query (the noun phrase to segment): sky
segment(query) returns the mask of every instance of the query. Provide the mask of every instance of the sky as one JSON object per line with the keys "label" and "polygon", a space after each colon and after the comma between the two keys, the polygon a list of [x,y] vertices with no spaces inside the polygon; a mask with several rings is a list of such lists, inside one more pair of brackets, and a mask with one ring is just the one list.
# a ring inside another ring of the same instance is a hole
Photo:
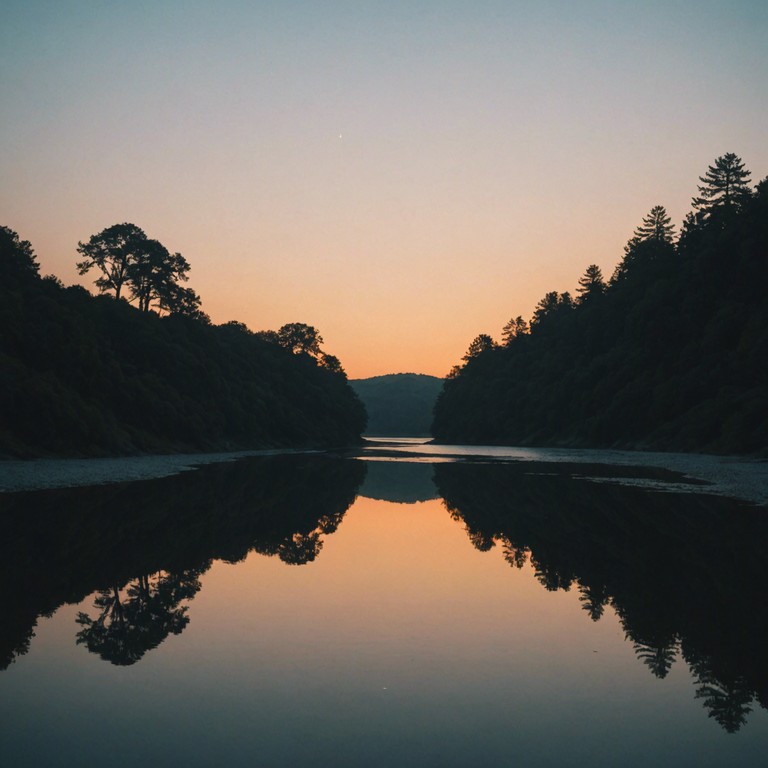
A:
{"label": "sky", "polygon": [[196,2],[192,0],[53,2],[5,0],[0,28],[0,222],[33,244],[44,273],[93,288],[93,276],[76,274],[77,243],[115,223],[132,222],[191,263],[190,282],[215,324],[237,319],[256,331],[298,321],[316,326],[351,378],[406,371],[444,376],[480,332],[499,338],[503,325],[513,316],[529,317],[546,291],[574,291],[586,267],[594,262],[609,278],[635,228],[654,205],[665,205],[678,229],[706,167],[728,151],[740,155],[756,182],[768,175],[768,2],[743,0],[488,2],[365,2]]}

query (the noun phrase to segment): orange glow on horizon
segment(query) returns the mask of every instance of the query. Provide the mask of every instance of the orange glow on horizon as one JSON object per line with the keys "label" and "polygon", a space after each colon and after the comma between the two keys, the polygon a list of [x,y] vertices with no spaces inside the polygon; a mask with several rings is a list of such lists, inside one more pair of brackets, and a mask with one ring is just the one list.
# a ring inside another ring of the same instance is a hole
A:
{"label": "orange glow on horizon", "polygon": [[[445,376],[480,332],[497,338],[511,316],[529,317],[547,291],[573,291],[587,266],[594,263],[609,277],[635,227],[654,205],[663,204],[679,229],[702,173],[714,158],[732,150],[743,158],[757,183],[768,170],[766,85],[768,16],[764,4],[722,4],[699,14],[690,2],[643,10],[619,3],[611,9],[505,4],[458,5],[449,12],[397,4],[384,10],[368,4],[235,4],[227,8],[170,1],[136,9],[129,5],[48,15],[32,0],[8,3],[4,20],[6,65],[0,71],[7,120],[2,121],[1,223],[32,243],[44,271],[69,284],[82,282],[75,269],[77,243],[115,223],[132,222],[191,263],[190,283],[215,323],[237,320],[258,331],[300,321],[315,326],[352,379],[402,371]],[[718,68],[701,69],[705,50],[719,50]]]}

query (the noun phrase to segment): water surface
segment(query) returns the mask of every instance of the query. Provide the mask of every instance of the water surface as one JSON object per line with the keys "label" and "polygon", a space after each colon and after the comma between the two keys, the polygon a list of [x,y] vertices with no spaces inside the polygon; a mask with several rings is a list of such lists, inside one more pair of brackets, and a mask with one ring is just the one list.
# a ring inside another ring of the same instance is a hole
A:
{"label": "water surface", "polygon": [[378,444],[354,455],[256,456],[149,481],[0,495],[3,577],[0,581],[0,755],[13,766],[255,765],[404,766],[532,765],[759,765],[768,746],[768,701],[766,508],[717,494],[698,476],[636,462],[501,457],[460,447],[449,450]]}

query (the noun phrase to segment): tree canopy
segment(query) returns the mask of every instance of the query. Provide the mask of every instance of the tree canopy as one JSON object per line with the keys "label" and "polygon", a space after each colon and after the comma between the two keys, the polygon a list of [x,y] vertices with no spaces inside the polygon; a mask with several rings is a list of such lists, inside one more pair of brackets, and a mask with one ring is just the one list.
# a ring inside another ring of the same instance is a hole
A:
{"label": "tree canopy", "polygon": [[147,238],[143,230],[131,223],[114,224],[89,238],[88,243],[78,242],[77,251],[85,258],[77,264],[78,273],[82,275],[95,268],[101,273],[94,283],[102,294],[113,290],[116,299],[120,299],[124,284],[129,280],[129,266],[140,258],[143,252]]}
{"label": "tree canopy", "polygon": [[20,240],[18,234],[7,227],[0,225],[0,287],[10,288],[22,283],[31,281],[39,276],[39,266],[32,247],[29,241]]}
{"label": "tree canopy", "polygon": [[729,209],[733,207],[740,207],[751,194],[749,184],[751,173],[745,169],[743,161],[735,153],[728,153],[715,159],[714,165],[709,166],[704,176],[698,177],[702,184],[698,186],[699,195],[692,200],[692,208],[700,210],[704,213],[710,213],[719,208]]}
{"label": "tree canopy", "polygon": [[285,348],[296,354],[305,353],[316,357],[322,354],[321,346],[324,342],[322,337],[315,327],[302,323],[289,323],[281,327],[277,332],[277,339],[279,344]]}
{"label": "tree canopy", "polygon": [[671,218],[668,214],[664,206],[656,205],[651,210],[648,215],[643,218],[642,222],[636,229],[633,237],[628,244],[625,250],[631,248],[632,244],[650,240],[655,240],[663,242],[671,243],[673,239],[675,227],[671,223]]}
{"label": "tree canopy", "polygon": [[92,236],[87,243],[79,242],[77,250],[84,258],[76,265],[81,276],[95,267],[100,273],[95,283],[101,293],[113,292],[116,299],[124,298],[123,289],[127,286],[131,301],[136,301],[140,311],[147,312],[151,310],[187,315],[206,321],[208,316],[202,312],[200,299],[193,289],[183,287],[179,284],[187,281],[190,265],[180,253],[171,254],[165,246],[157,240],[149,238],[141,228],[131,223],[114,224]]}
{"label": "tree canopy", "polygon": [[506,324],[502,330],[502,343],[504,346],[508,346],[517,338],[528,334],[530,329],[528,323],[519,315],[513,318]]}
{"label": "tree canopy", "polygon": [[65,287],[57,278],[41,278],[31,245],[9,229],[0,227],[0,372],[0,456],[73,455],[111,455],[137,452],[250,448],[273,446],[342,445],[356,442],[365,426],[365,409],[348,384],[340,360],[319,350],[323,339],[315,328],[300,323],[285,325],[282,338],[292,340],[290,347],[279,344],[279,331],[252,332],[243,324],[234,321],[215,327],[201,309],[198,295],[181,284],[190,267],[180,254],[173,254],[132,225],[118,225],[79,246],[100,270],[100,296],[94,296],[80,286]]}
{"label": "tree canopy", "polygon": [[496,346],[494,340],[488,334],[480,334],[471,342],[465,354],[462,359],[466,362],[478,357],[484,352],[492,349]]}
{"label": "tree canopy", "polygon": [[469,365],[455,366],[447,378],[434,412],[433,435],[441,441],[517,444],[553,444],[637,447],[739,453],[768,451],[768,425],[762,414],[768,412],[768,293],[768,178],[752,190],[747,183],[750,175],[736,154],[720,156],[701,179],[699,207],[686,217],[679,239],[664,206],[655,205],[635,229],[609,283],[604,282],[599,265],[591,264],[579,280],[576,301],[566,292],[550,291],[536,304],[527,333],[521,315],[502,328],[502,346],[496,348],[488,336]]}
{"label": "tree canopy", "polygon": [[588,266],[584,274],[578,281],[579,287],[577,291],[579,295],[579,302],[583,303],[602,295],[605,291],[606,285],[602,275],[602,272],[599,266],[593,264]]}

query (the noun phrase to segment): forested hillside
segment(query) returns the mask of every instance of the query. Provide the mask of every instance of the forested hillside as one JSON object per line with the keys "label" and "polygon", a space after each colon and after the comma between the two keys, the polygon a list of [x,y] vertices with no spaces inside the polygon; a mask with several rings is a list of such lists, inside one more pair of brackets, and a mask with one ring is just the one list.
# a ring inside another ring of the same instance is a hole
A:
{"label": "forested hillside", "polygon": [[278,330],[254,333],[238,322],[214,326],[200,308],[200,298],[192,291],[179,285],[190,267],[179,254],[172,254],[132,225],[115,225],[79,247],[86,260],[77,266],[86,273],[89,259],[102,271],[97,284],[103,295],[94,296],[80,286],[66,288],[54,277],[41,278],[32,246],[6,227],[0,227],[0,456],[94,455],[285,446],[343,445],[358,441],[366,420],[364,408],[350,386],[338,359],[321,351],[322,338],[313,327],[294,322]]}
{"label": "forested hillside", "polygon": [[368,423],[366,434],[373,436],[429,436],[435,402],[442,386],[442,379],[427,375],[411,373],[400,373],[378,376],[366,379],[354,380],[350,382],[365,406],[368,414]]}
{"label": "forested hillside", "polygon": [[748,172],[739,157],[730,153],[718,158],[700,179],[699,192],[678,236],[664,208],[656,205],[637,228],[611,278],[605,281],[598,266],[590,265],[579,282],[577,294],[550,292],[540,301],[529,323],[518,315],[503,328],[501,344],[484,334],[477,337],[447,380],[436,407],[433,433],[439,441],[551,445],[642,447],[673,450],[743,453],[768,452],[768,178],[752,189]]}

